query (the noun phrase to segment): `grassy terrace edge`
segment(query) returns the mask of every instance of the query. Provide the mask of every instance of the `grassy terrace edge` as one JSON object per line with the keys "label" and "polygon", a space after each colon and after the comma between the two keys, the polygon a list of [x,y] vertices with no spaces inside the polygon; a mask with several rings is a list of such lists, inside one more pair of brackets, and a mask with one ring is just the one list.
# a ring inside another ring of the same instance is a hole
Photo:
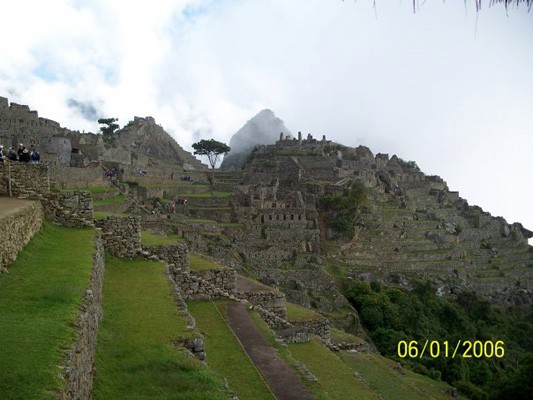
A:
{"label": "grassy terrace edge", "polygon": [[226,319],[226,307],[228,303],[224,301],[190,301],[188,305],[189,310],[196,320],[197,327],[204,336],[207,355],[208,365],[227,380],[231,389],[235,391],[240,399],[266,399],[271,400],[275,399],[270,390],[253,364],[246,354],[240,343],[231,330]]}
{"label": "grassy terrace edge", "polygon": [[185,318],[179,316],[174,300],[170,282],[166,276],[164,264],[143,259],[126,260],[108,256],[106,260],[106,273],[104,281],[104,318],[100,325],[96,357],[96,375],[93,398],[98,399],[225,399],[229,397],[223,385],[222,379],[198,360],[185,352],[178,344],[182,337],[188,337]]}
{"label": "grassy terrace edge", "polygon": [[89,287],[93,261],[95,230],[86,228],[68,228],[58,227],[45,220],[42,230],[36,234],[10,267],[10,273],[0,275],[0,329],[2,341],[2,349],[0,353],[0,397],[6,399],[55,399],[58,392],[64,388],[64,382],[58,377],[61,371],[59,367],[64,361],[64,351],[72,346],[76,338],[74,326],[82,299],[82,292]]}

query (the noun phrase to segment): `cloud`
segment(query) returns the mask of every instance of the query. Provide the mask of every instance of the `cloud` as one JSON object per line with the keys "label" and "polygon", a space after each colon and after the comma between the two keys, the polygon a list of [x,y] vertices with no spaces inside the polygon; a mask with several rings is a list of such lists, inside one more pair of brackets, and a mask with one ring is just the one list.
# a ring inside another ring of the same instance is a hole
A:
{"label": "cloud", "polygon": [[[152,116],[186,148],[199,139],[211,137],[225,142],[250,118],[265,107],[273,110],[292,131],[322,135],[349,145],[358,145],[362,137],[374,152],[398,153],[402,158],[416,160],[425,171],[441,175],[453,189],[459,190],[473,203],[533,228],[533,212],[526,201],[533,196],[533,186],[527,183],[533,162],[523,151],[533,148],[533,117],[529,111],[533,105],[533,51],[531,15],[522,10],[509,9],[509,16],[499,7],[485,8],[478,14],[465,12],[462,2],[426,2],[414,15],[409,4],[379,2],[376,17],[371,2],[326,2],[319,0],[221,0],[160,0],[155,8],[149,1],[96,0],[89,2],[68,0],[44,1],[7,2],[0,15],[0,92],[73,130],[98,130],[93,114],[118,117],[122,124],[136,116]],[[504,188],[506,196],[492,196],[498,188]]]}
{"label": "cloud", "polygon": [[74,109],[82,115],[86,119],[93,122],[98,119],[99,115],[102,115],[95,108],[92,103],[88,102],[81,102],[74,99],[70,98],[67,102],[68,107]]}

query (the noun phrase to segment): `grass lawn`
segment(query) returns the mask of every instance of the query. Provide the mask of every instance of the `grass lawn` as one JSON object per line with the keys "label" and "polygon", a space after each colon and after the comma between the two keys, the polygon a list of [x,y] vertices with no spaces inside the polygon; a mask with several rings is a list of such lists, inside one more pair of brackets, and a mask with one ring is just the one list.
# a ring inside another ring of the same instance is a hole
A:
{"label": "grass lawn", "polygon": [[88,229],[60,228],[45,221],[42,231],[34,237],[10,267],[8,274],[0,274],[0,399],[55,399],[53,393],[61,389],[64,384],[57,378],[61,370],[57,367],[63,364],[63,351],[71,347],[75,340],[74,323],[77,317],[83,291],[90,285],[95,230]]}
{"label": "grass lawn", "polygon": [[64,192],[70,192],[77,191],[88,192],[94,194],[106,193],[111,192],[117,192],[117,188],[116,187],[108,186],[97,186],[93,187],[77,188],[72,188],[62,189],[59,191]]}
{"label": "grass lawn", "polygon": [[298,305],[292,303],[286,302],[287,314],[287,320],[296,322],[297,321],[305,321],[312,320],[321,321],[326,319],[325,317],[318,313],[314,311]]}
{"label": "grass lawn", "polygon": [[116,205],[121,204],[125,201],[125,196],[121,194],[116,195],[118,196],[111,197],[104,199],[93,200],[93,205],[96,206]]}
{"label": "grass lawn", "polygon": [[218,191],[208,191],[210,192],[202,193],[187,193],[179,194],[179,197],[184,198],[227,198],[232,196],[232,192]]}
{"label": "grass lawn", "polygon": [[446,383],[433,380],[428,377],[415,373],[403,367],[404,376],[393,368],[395,362],[379,355],[371,353],[354,353],[343,351],[339,353],[341,357],[351,368],[362,376],[370,385],[374,389],[386,398],[392,398],[400,400],[449,399],[450,397],[444,393],[444,389],[452,389]]}
{"label": "grass lawn", "polygon": [[249,315],[273,347],[277,348],[279,354],[293,369],[298,370],[298,365],[302,364],[319,380],[316,382],[309,381],[303,376],[302,381],[313,392],[317,399],[325,400],[336,399],[342,400],[347,399],[379,399],[378,395],[364,382],[357,379],[348,365],[341,360],[336,354],[332,352],[317,340],[313,338],[309,343],[291,344],[287,346],[282,346],[276,341],[274,336],[264,321],[260,318],[258,314],[252,311]]}
{"label": "grass lawn", "polygon": [[189,310],[196,320],[197,327],[204,336],[206,347],[208,365],[213,369],[226,378],[231,389],[236,392],[240,399],[251,399],[255,400],[274,399],[272,394],[228,326],[225,317],[225,302],[203,302],[195,301],[188,304]]}
{"label": "grass lawn", "polygon": [[223,266],[217,263],[209,258],[203,256],[195,253],[189,253],[189,265],[191,270],[198,272],[210,270],[215,270],[224,268]]}
{"label": "grass lawn", "polygon": [[359,337],[346,332],[340,329],[338,329],[332,326],[330,330],[331,341],[334,343],[342,343],[340,342],[348,343],[362,344],[365,341]]}
{"label": "grass lawn", "polygon": [[242,223],[219,223],[217,224],[221,227],[244,227],[244,224]]}
{"label": "grass lawn", "polygon": [[144,246],[151,247],[164,246],[171,245],[175,245],[177,241],[182,240],[177,235],[173,234],[168,235],[164,236],[151,233],[147,231],[141,231],[141,241]]}
{"label": "grass lawn", "polygon": [[181,336],[187,336],[186,321],[178,316],[177,309],[173,301],[170,283],[164,273],[164,264],[141,259],[125,260],[107,256],[106,273],[104,287],[104,318],[100,326],[96,359],[97,377],[95,381],[94,399],[225,399],[229,397],[223,386],[221,379],[204,365],[172,344]]}
{"label": "grass lawn", "polygon": [[379,399],[378,394],[371,389],[366,382],[362,381],[355,376],[351,368],[345,363],[335,354],[329,350],[316,339],[312,339],[307,343],[298,343],[289,345],[289,349],[293,357],[306,365],[309,370],[319,381],[315,383],[310,383],[310,387],[317,396],[318,399],[336,399],[340,400],[351,399]]}
{"label": "grass lawn", "polygon": [[105,212],[99,211],[94,211],[93,214],[94,219],[97,220],[103,219],[109,216],[125,217],[129,215],[128,214],[120,213]]}

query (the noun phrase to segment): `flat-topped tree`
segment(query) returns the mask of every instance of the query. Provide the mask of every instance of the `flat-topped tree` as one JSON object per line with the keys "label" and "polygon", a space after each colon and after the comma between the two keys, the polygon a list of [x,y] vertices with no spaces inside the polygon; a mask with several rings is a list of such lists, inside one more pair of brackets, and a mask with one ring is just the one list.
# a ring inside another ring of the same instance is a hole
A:
{"label": "flat-topped tree", "polygon": [[193,144],[192,145],[195,155],[203,155],[207,157],[214,173],[215,166],[219,156],[221,155],[225,155],[230,152],[231,148],[224,143],[211,139],[207,140],[203,139],[198,142]]}
{"label": "flat-topped tree", "polygon": [[118,118],[100,118],[99,120],[98,118],[98,123],[106,126],[102,126],[101,125],[100,130],[104,138],[104,141],[108,142],[114,139],[114,135],[115,131],[119,129],[121,127],[116,123],[118,120]]}

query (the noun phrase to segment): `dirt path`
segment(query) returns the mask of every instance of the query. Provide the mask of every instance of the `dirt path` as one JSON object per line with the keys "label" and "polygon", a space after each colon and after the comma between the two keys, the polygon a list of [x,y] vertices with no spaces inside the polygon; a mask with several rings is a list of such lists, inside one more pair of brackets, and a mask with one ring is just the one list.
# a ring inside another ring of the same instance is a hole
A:
{"label": "dirt path", "polygon": [[4,217],[8,215],[18,209],[25,207],[30,204],[34,203],[33,201],[25,200],[14,198],[4,197],[0,197],[0,218]]}
{"label": "dirt path", "polygon": [[278,400],[312,400],[314,398],[304,386],[299,377],[277,354],[274,348],[272,348],[250,318],[244,305],[239,303],[233,303],[228,305],[227,314],[230,326],[242,344],[246,352],[262,375],[270,388],[273,392]]}

